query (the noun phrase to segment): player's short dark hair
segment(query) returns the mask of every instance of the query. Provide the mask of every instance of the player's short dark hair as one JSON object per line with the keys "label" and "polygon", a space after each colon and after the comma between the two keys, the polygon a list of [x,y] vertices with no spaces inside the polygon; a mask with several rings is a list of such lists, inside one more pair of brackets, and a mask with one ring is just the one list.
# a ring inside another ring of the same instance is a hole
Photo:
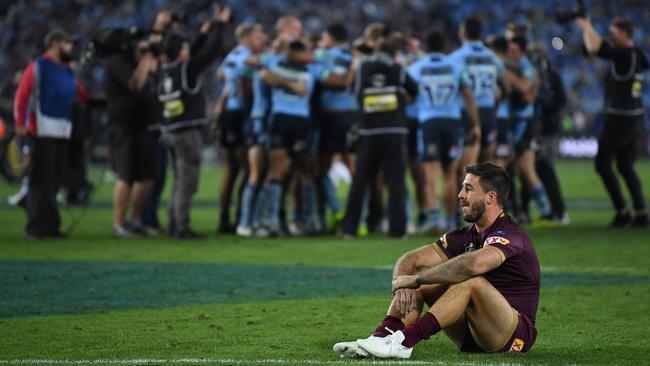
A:
{"label": "player's short dark hair", "polygon": [[621,18],[616,18],[612,21],[612,25],[620,30],[625,33],[628,37],[633,38],[634,34],[634,29],[635,29],[634,25],[630,20]]}
{"label": "player's short dark hair", "polygon": [[304,51],[307,49],[306,45],[300,40],[294,40],[289,43],[288,47],[290,51],[298,51],[296,52]]}
{"label": "player's short dark hair", "polygon": [[348,34],[347,30],[345,26],[339,23],[335,23],[326,28],[326,33],[335,40],[339,42],[344,42],[348,40]]}
{"label": "player's short dark hair", "polygon": [[506,38],[502,36],[498,36],[491,39],[489,43],[489,46],[494,52],[504,54],[507,52],[508,44],[508,42]]}
{"label": "player's short dark hair", "polygon": [[465,19],[463,25],[465,37],[470,40],[476,40],[480,39],[482,32],[482,27],[483,29],[482,22],[476,17],[472,16]]}
{"label": "player's short dark hair", "polygon": [[184,45],[188,41],[185,37],[177,33],[171,33],[165,37],[162,43],[162,49],[164,53],[170,61],[174,61],[179,55]]}
{"label": "player's short dark hair", "polygon": [[483,189],[487,192],[493,191],[496,192],[497,198],[497,203],[503,208],[509,194],[510,184],[510,179],[505,169],[494,164],[490,163],[478,163],[464,167],[464,172],[467,174],[471,174],[479,177],[479,183]]}
{"label": "player's short dark hair", "polygon": [[511,42],[518,45],[520,49],[524,52],[526,51],[528,42],[527,41],[526,37],[520,35],[516,35],[510,39],[510,43]]}
{"label": "player's short dark hair", "polygon": [[429,52],[444,52],[446,45],[446,41],[444,37],[441,32],[435,31],[430,31],[426,37],[426,42],[427,48]]}

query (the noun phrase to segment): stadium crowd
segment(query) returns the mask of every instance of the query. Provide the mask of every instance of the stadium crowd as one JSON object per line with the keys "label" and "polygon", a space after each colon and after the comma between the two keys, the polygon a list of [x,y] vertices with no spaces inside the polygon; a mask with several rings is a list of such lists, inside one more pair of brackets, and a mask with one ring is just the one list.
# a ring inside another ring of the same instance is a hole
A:
{"label": "stadium crowd", "polygon": [[[540,225],[568,224],[569,219],[553,165],[556,136],[564,130],[589,132],[599,124],[582,122],[600,114],[604,93],[597,78],[586,77],[604,72],[606,64],[584,61],[580,33],[548,15],[558,8],[556,3],[494,1],[488,3],[404,1],[353,2],[241,1],[223,9],[201,1],[104,2],[100,5],[84,1],[21,1],[9,7],[1,25],[0,45],[11,51],[0,56],[0,74],[5,90],[14,88],[23,76],[18,72],[41,51],[38,46],[54,26],[62,26],[79,36],[93,35],[98,25],[113,29],[133,26],[148,30],[144,36],[122,33],[123,50],[107,50],[107,38],[94,38],[97,55],[82,54],[80,70],[93,98],[106,100],[112,163],[118,177],[114,195],[113,237],[136,237],[164,232],[155,215],[167,165],[174,171],[168,228],[170,236],[187,240],[206,237],[192,230],[189,212],[200,176],[201,146],[206,140],[204,131],[210,130],[225,152],[225,170],[219,199],[221,210],[218,231],[247,237],[314,234],[336,230],[349,237],[382,230],[397,238],[410,233],[439,234],[454,228],[460,223],[456,195],[463,166],[479,161],[495,162],[521,177],[521,195],[512,193],[507,207],[520,222],[531,223],[528,201],[537,202]],[[330,175],[333,168],[352,173],[352,186],[347,205],[339,201]],[[612,17],[612,7],[603,2],[590,7],[590,16],[596,28],[604,30]],[[632,21],[642,19],[648,10],[632,1],[625,8]],[[84,65],[94,64],[88,57],[102,58],[106,65],[84,73]],[[404,177],[407,165],[414,182],[414,192],[408,192]],[[562,118],[567,103],[574,123],[566,127]],[[650,45],[649,33],[642,28],[641,49]],[[383,206],[383,184],[389,188],[388,211]],[[65,32],[60,41],[73,41]]]}

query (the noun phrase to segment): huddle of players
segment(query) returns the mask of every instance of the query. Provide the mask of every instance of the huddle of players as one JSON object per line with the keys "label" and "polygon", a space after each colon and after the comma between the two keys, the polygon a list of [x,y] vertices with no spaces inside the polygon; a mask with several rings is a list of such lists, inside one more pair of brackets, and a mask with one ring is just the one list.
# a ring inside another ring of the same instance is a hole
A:
{"label": "huddle of players", "polygon": [[[351,87],[359,64],[381,50],[382,43],[391,42],[400,46],[394,61],[400,63],[418,88],[417,96],[406,106],[405,111],[409,134],[406,147],[419,210],[417,225],[410,223],[408,231],[435,234],[453,229],[458,226],[457,192],[461,167],[481,160],[504,166],[515,164],[527,183],[544,219],[550,217],[550,205],[543,186],[535,171],[532,142],[536,132],[533,121],[534,103],[538,89],[537,73],[525,54],[526,37],[512,32],[505,37],[494,37],[486,44],[481,40],[482,24],[477,18],[466,18],[458,32],[463,45],[451,54],[446,53],[446,35],[433,31],[425,37],[426,52],[421,51],[419,39],[396,32],[388,33],[382,24],[374,23],[366,28],[364,35],[350,46],[346,29],[338,23],[324,30],[318,43],[301,40],[303,27],[297,17],[287,16],[279,19],[276,25],[276,39],[265,49],[267,39],[260,25],[242,24],[235,30],[239,45],[226,56],[218,72],[225,82],[224,91],[216,107],[219,138],[226,152],[225,176],[221,191],[221,232],[235,232],[242,237],[278,235],[288,230],[292,235],[324,231],[326,206],[337,221],[344,216],[333,185],[327,174],[333,161],[345,162],[354,176],[355,161],[349,135],[359,117],[357,98]],[[238,172],[243,172],[246,182],[240,188],[236,224],[230,221],[229,209]],[[288,227],[284,228],[284,201],[289,192],[292,197],[292,217]],[[444,218],[441,213],[439,193],[441,176],[444,183]],[[405,210],[410,211],[406,194]]]}

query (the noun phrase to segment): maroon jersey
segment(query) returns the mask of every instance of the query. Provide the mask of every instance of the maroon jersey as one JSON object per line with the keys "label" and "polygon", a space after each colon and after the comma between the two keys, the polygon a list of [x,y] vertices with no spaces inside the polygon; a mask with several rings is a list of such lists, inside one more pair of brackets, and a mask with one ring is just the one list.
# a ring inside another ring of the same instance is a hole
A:
{"label": "maroon jersey", "polygon": [[449,232],[441,237],[433,246],[441,257],[445,260],[482,248],[488,244],[496,248],[504,261],[500,266],[483,275],[505,298],[513,308],[534,322],[536,315],[539,299],[540,283],[540,268],[537,256],[531,241],[523,228],[516,223],[508,216],[502,214],[484,233],[478,233],[474,224]]}

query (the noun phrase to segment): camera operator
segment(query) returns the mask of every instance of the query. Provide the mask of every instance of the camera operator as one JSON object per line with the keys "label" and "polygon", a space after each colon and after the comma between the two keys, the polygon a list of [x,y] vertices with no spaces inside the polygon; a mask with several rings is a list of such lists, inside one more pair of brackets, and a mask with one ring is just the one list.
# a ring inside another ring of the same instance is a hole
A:
{"label": "camera operator", "polygon": [[63,179],[66,163],[68,145],[73,127],[72,114],[74,99],[78,95],[84,100],[86,96],[82,87],[76,81],[75,75],[69,64],[73,59],[73,53],[75,38],[62,29],[58,28],[49,32],[45,38],[46,52],[28,65],[23,73],[15,95],[14,114],[17,135],[22,138],[30,137],[31,164],[28,175],[27,218],[26,235],[28,239],[52,238],[65,236],[60,230],[60,218],[56,196]]}
{"label": "camera operator", "polygon": [[[616,215],[610,225],[612,227],[621,227],[629,225],[644,227],[649,223],[640,179],[633,168],[644,140],[645,132],[644,127],[642,94],[643,74],[650,66],[644,52],[634,42],[634,24],[627,20],[615,19],[610,26],[611,41],[605,41],[594,29],[589,18],[581,16],[576,19],[576,23],[582,31],[584,46],[587,53],[611,61],[605,81],[605,123],[599,139],[598,151],[595,160],[596,170],[602,179],[616,210]],[[617,162],[617,167],[625,182],[632,196],[636,215],[632,218],[622,194],[617,177],[612,167],[612,163],[615,158]]]}
{"label": "camera operator", "polygon": [[[117,176],[113,194],[113,223],[112,236],[118,238],[127,238],[145,234],[140,218],[144,203],[151,189],[156,173],[156,165],[151,163],[156,160],[154,140],[148,130],[148,125],[157,121],[157,103],[155,99],[152,75],[157,67],[157,61],[147,41],[127,38],[121,41],[129,44],[124,52],[117,52],[106,58],[104,84],[106,96],[109,146],[112,158],[112,166]],[[131,205],[128,222],[126,217]]]}
{"label": "camera operator", "polygon": [[183,37],[176,33],[168,35],[163,42],[163,65],[157,90],[157,96],[163,107],[163,121],[161,127],[161,141],[169,148],[174,175],[174,179],[169,208],[169,227],[171,236],[181,239],[200,239],[206,237],[193,231],[190,227],[190,211],[191,199],[198,187],[203,139],[202,128],[207,124],[206,111],[206,103],[199,77],[218,57],[224,31],[224,25],[230,18],[230,8],[215,9],[214,21],[203,23],[199,37],[190,47],[188,43]]}

